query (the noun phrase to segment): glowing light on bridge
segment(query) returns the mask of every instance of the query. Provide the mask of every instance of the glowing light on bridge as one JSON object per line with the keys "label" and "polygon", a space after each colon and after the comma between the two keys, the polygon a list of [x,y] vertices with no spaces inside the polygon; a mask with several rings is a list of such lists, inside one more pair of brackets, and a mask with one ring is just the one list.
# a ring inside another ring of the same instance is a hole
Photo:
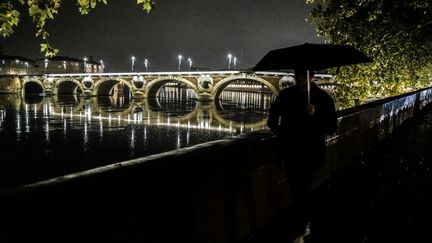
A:
{"label": "glowing light on bridge", "polygon": [[232,69],[231,68],[231,66],[232,54],[228,54],[227,58],[228,56],[228,70]]}
{"label": "glowing light on bridge", "polygon": [[145,59],[144,62],[145,67],[146,71],[147,73],[148,71],[148,61],[149,63],[148,59]]}
{"label": "glowing light on bridge", "polygon": [[182,55],[178,55],[178,69],[180,72],[181,69],[181,67],[182,57],[183,59]]}
{"label": "glowing light on bridge", "polygon": [[132,56],[131,59],[131,70],[133,73],[134,68],[135,58],[135,56]]}
{"label": "glowing light on bridge", "polygon": [[83,69],[85,69],[83,71],[85,72],[83,73],[87,73],[87,57],[85,57],[83,58],[84,62],[84,66]]}
{"label": "glowing light on bridge", "polygon": [[188,60],[189,64],[189,70],[191,70],[192,64],[192,60],[189,56]]}

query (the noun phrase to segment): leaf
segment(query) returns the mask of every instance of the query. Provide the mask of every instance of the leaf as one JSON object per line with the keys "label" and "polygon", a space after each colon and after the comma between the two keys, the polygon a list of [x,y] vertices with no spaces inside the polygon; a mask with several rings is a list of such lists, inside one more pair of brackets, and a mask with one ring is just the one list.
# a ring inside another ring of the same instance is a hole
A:
{"label": "leaf", "polygon": [[[337,81],[342,85],[336,89],[338,102],[346,102],[346,106],[352,103],[352,99],[357,98],[365,100],[372,95],[382,97],[396,95],[414,88],[426,87],[432,78],[430,71],[432,66],[432,55],[429,51],[432,47],[432,25],[428,29],[426,23],[432,23],[432,12],[425,16],[424,9],[431,9],[431,0],[405,1],[367,0],[317,0],[313,1],[305,0],[307,2],[314,2],[315,6],[308,16],[308,21],[314,25],[318,34],[324,36],[326,43],[345,44],[350,44],[362,50],[374,59],[374,63],[341,69],[337,76]],[[356,86],[356,89],[348,88],[346,88]]]}
{"label": "leaf", "polygon": [[137,4],[143,4],[143,8],[148,14],[154,7],[155,2],[151,0],[137,0]]}

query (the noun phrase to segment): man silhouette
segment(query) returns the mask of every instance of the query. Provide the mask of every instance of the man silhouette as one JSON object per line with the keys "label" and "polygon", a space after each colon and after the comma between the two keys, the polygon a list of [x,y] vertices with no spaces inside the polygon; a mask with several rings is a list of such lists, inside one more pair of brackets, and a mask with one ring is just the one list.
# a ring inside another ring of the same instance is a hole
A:
{"label": "man silhouette", "polygon": [[280,162],[285,168],[290,190],[293,196],[293,212],[296,212],[294,230],[298,236],[304,235],[306,226],[310,221],[309,196],[314,174],[321,166],[325,159],[325,153],[326,147],[325,140],[325,136],[336,132],[337,126],[337,121],[334,102],[331,96],[317,86],[314,82],[310,82],[310,92],[308,95],[308,86],[307,75],[309,72],[309,80],[313,80],[314,72],[303,69],[298,69],[294,71],[296,84],[281,91],[269,109],[268,126],[277,136],[278,142],[278,153]]}

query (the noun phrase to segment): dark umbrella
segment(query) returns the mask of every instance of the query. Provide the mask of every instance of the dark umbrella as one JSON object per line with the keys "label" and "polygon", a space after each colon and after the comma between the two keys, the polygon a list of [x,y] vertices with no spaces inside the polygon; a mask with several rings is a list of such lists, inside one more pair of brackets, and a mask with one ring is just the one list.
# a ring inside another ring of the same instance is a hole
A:
{"label": "dark umbrella", "polygon": [[308,101],[310,104],[310,89],[309,70],[319,70],[347,65],[369,62],[373,61],[364,54],[353,47],[348,45],[320,44],[313,44],[305,43],[305,44],[279,49],[273,50],[267,53],[258,63],[253,69],[253,71],[262,71],[296,69],[307,69],[307,81]]}
{"label": "dark umbrella", "polygon": [[353,47],[348,45],[318,44],[311,44],[307,43],[305,44],[279,49],[273,50],[267,53],[258,63],[253,69],[253,71],[285,70],[292,69],[320,70],[329,68],[361,63],[370,62],[373,60]]}

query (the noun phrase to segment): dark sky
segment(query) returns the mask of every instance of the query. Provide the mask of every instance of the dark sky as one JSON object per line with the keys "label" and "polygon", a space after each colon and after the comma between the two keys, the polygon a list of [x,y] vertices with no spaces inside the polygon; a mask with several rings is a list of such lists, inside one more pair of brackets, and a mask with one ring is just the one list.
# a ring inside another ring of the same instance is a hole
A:
{"label": "dark sky", "polygon": [[[108,5],[101,4],[88,15],[83,16],[79,14],[74,0],[64,0],[62,8],[54,21],[48,25],[51,44],[60,49],[59,55],[80,58],[92,56],[97,60],[103,59],[108,71],[129,71],[131,67],[131,56],[136,56],[135,71],[144,71],[144,58],[150,59],[149,71],[176,71],[178,66],[178,54],[183,55],[182,70],[189,68],[185,59],[191,57],[194,66],[216,69],[226,69],[228,64],[228,52],[237,57],[237,68],[248,68],[254,66],[269,50],[307,42],[314,43],[321,42],[312,26],[305,21],[307,14],[311,7],[305,4],[305,0],[157,0],[155,9],[148,15],[134,0],[108,0]],[[39,51],[39,40],[35,38],[34,29],[26,12],[22,12],[23,19],[13,36],[0,41],[4,54],[22,56],[35,59],[44,57]]]}

